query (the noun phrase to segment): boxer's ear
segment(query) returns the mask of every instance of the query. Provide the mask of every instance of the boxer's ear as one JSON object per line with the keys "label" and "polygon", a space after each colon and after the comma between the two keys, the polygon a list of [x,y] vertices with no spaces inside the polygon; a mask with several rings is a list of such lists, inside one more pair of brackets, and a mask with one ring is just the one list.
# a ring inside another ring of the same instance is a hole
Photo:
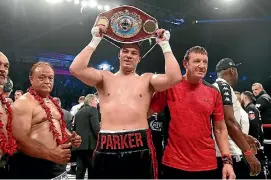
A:
{"label": "boxer's ear", "polygon": [[183,65],[185,69],[187,69],[188,63],[188,61],[184,59],[183,61]]}
{"label": "boxer's ear", "polygon": [[29,76],[30,83],[32,84],[33,82],[33,77],[31,76]]}
{"label": "boxer's ear", "polygon": [[138,63],[140,63],[142,58],[141,57],[140,55],[139,58]]}

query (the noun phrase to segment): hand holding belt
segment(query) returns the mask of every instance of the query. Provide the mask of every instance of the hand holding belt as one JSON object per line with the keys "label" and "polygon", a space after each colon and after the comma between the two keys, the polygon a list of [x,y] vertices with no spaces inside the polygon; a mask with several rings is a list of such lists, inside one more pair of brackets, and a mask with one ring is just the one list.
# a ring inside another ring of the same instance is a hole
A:
{"label": "hand holding belt", "polygon": [[166,30],[162,29],[158,29],[156,33],[157,35],[156,41],[160,46],[164,54],[165,53],[172,52],[169,42],[170,36],[170,32]]}

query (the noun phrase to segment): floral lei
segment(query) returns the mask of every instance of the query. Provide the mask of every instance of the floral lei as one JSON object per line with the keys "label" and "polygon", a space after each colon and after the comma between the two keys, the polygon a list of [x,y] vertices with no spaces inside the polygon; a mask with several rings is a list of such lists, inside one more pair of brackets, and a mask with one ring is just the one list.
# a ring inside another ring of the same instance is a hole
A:
{"label": "floral lei", "polygon": [[34,97],[39,103],[45,111],[47,116],[47,120],[49,121],[50,125],[50,131],[52,131],[54,138],[55,138],[58,145],[66,143],[67,140],[66,125],[64,118],[63,112],[62,111],[58,104],[57,104],[51,96],[48,96],[48,97],[53,103],[57,108],[59,112],[61,115],[61,127],[62,139],[59,138],[60,136],[59,132],[57,131],[55,126],[53,123],[52,119],[53,119],[50,108],[49,108],[46,106],[44,101],[31,86],[27,91],[32,95],[34,96]]}
{"label": "floral lei", "polygon": [[[17,147],[15,139],[13,136],[12,129],[12,111],[9,102],[8,103],[2,93],[0,96],[2,105],[5,106],[5,110],[7,115],[7,124],[6,128],[7,132],[7,137],[6,137],[4,132],[3,131],[0,131],[0,147],[3,151],[3,154],[7,154],[11,156],[15,152]],[[2,129],[4,128],[4,125],[2,121],[0,119],[0,129]]]}

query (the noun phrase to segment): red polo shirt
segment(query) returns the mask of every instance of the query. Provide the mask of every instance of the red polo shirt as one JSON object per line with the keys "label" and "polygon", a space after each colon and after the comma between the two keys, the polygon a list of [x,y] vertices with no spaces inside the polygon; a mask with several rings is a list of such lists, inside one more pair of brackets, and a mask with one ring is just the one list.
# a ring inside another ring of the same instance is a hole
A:
{"label": "red polo shirt", "polygon": [[205,171],[212,170],[217,168],[216,153],[214,141],[212,137],[211,117],[215,121],[224,120],[224,115],[221,95],[217,89],[209,83],[202,81],[198,84],[191,84],[184,80],[178,84],[164,92],[155,93],[152,99],[151,107],[154,111],[159,112],[163,110],[165,105],[168,105],[170,112],[171,119],[169,125],[168,136],[168,140],[163,157],[162,163],[167,166],[186,171]]}

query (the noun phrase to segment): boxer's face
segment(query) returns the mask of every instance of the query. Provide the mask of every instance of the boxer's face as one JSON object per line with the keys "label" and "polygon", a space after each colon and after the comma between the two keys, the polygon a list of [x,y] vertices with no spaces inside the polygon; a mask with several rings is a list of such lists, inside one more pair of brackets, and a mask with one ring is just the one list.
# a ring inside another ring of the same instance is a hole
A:
{"label": "boxer's face", "polygon": [[0,54],[0,85],[4,85],[7,81],[7,77],[9,70],[9,62],[6,56],[2,54]]}
{"label": "boxer's face", "polygon": [[254,85],[253,87],[252,85],[252,89],[254,96],[258,96],[263,89],[258,85]]}
{"label": "boxer's face", "polygon": [[119,54],[120,64],[121,68],[127,71],[134,71],[136,69],[137,65],[140,61],[140,52],[138,46],[135,44],[128,44],[123,46]]}
{"label": "boxer's face", "polygon": [[14,94],[14,99],[17,100],[21,95],[22,97],[22,93],[20,91],[16,91]]}
{"label": "boxer's face", "polygon": [[93,105],[91,106],[97,107],[98,101],[98,99],[96,98],[94,98],[91,103]]}
{"label": "boxer's face", "polygon": [[191,52],[189,55],[189,60],[184,62],[183,64],[186,70],[187,74],[188,74],[196,78],[201,79],[205,77],[208,67],[208,56],[200,53]]}
{"label": "boxer's face", "polygon": [[237,68],[231,68],[231,72],[233,80],[234,85],[236,85],[238,81],[238,73]]}
{"label": "boxer's face", "polygon": [[47,94],[47,95],[52,91],[54,83],[54,72],[53,70],[50,66],[46,65],[40,65],[34,70],[32,76],[30,76],[30,80],[32,85],[35,90],[35,91],[39,92],[43,94]]}

